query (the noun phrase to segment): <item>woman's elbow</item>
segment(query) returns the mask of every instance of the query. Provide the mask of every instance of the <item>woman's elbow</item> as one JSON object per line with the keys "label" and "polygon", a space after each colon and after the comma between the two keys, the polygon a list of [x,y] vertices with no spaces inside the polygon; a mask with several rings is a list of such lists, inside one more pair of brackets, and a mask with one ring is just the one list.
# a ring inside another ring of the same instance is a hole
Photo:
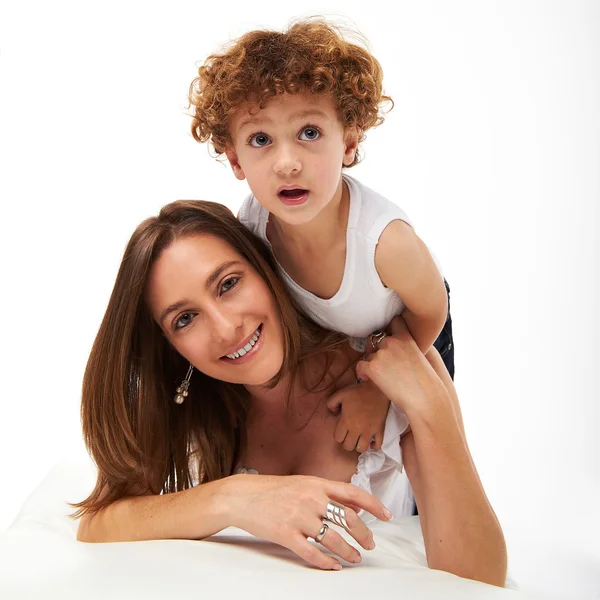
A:
{"label": "woman's elbow", "polygon": [[487,549],[458,556],[453,553],[440,553],[436,556],[428,557],[428,566],[433,569],[445,571],[461,577],[500,587],[505,587],[507,572],[507,554],[504,539],[502,534],[495,544],[489,545]]}
{"label": "woman's elbow", "polygon": [[101,543],[115,540],[111,539],[110,534],[102,527],[103,523],[101,522],[102,514],[102,510],[96,512],[84,514],[79,520],[79,522],[76,537],[77,541],[88,543]]}
{"label": "woman's elbow", "polygon": [[77,533],[76,537],[77,541],[84,542],[93,542],[95,541],[90,534],[90,521],[92,517],[91,515],[84,515],[79,519]]}

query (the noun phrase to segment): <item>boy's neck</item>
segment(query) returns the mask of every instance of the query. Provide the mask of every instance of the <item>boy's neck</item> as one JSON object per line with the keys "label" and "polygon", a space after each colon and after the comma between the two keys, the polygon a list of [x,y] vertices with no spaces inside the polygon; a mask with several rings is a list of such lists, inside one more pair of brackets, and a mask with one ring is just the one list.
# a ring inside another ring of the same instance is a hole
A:
{"label": "boy's neck", "polygon": [[298,249],[304,252],[317,253],[323,251],[327,251],[340,242],[345,243],[349,211],[349,189],[340,176],[340,183],[333,198],[317,216],[312,221],[299,225],[291,225],[283,222],[271,214],[269,218],[267,233],[270,242],[274,247],[281,246]]}

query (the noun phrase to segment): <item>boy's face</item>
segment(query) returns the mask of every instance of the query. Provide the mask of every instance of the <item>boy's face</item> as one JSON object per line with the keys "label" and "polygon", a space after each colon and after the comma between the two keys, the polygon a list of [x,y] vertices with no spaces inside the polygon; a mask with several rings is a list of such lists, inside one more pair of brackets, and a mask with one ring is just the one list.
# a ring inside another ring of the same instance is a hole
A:
{"label": "boy's face", "polygon": [[255,105],[245,105],[239,109],[232,120],[230,127],[233,146],[227,149],[226,154],[237,179],[246,179],[253,193],[261,204],[278,219],[290,225],[299,225],[310,222],[334,199],[340,199],[342,191],[341,170],[343,164],[352,164],[358,143],[358,131],[354,128],[345,130],[339,119],[332,100],[327,96],[283,94],[272,99],[264,109],[258,110]]}

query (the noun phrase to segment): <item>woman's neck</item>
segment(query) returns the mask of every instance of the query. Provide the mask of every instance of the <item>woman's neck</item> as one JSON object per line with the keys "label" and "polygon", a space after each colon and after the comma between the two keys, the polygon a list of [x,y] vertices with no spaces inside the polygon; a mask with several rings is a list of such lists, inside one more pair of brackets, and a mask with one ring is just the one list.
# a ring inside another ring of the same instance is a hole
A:
{"label": "woman's neck", "polygon": [[246,385],[245,387],[252,398],[253,404],[257,402],[263,404],[268,405],[280,402],[286,395],[289,388],[290,380],[290,375],[281,378],[281,379],[274,387],[269,388],[265,385]]}
{"label": "woman's neck", "polygon": [[245,386],[251,397],[253,406],[259,406],[266,409],[278,406],[285,407],[287,399],[297,400],[316,392],[327,392],[328,396],[341,387],[350,383],[348,376],[353,379],[352,368],[348,369],[356,359],[356,353],[344,344],[338,353],[334,354],[325,372],[325,364],[323,354],[316,354],[303,359],[303,364],[297,369],[290,393],[290,385],[292,381],[293,374],[284,375],[273,388],[269,388],[265,385],[249,385]]}

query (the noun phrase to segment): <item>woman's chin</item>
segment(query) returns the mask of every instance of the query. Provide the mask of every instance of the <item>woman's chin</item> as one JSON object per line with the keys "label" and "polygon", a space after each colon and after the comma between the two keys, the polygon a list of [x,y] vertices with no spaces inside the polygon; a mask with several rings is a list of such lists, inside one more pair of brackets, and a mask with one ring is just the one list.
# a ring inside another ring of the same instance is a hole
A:
{"label": "woman's chin", "polygon": [[212,375],[213,378],[225,382],[249,386],[259,386],[268,384],[279,372],[283,361],[279,361],[279,364],[267,365],[260,367],[241,370],[235,367],[224,369],[220,369],[219,372]]}
{"label": "woman's chin", "polygon": [[269,370],[264,372],[258,373],[254,373],[244,380],[239,382],[240,383],[247,386],[262,386],[266,385],[278,374],[280,369],[276,368],[277,369]]}

